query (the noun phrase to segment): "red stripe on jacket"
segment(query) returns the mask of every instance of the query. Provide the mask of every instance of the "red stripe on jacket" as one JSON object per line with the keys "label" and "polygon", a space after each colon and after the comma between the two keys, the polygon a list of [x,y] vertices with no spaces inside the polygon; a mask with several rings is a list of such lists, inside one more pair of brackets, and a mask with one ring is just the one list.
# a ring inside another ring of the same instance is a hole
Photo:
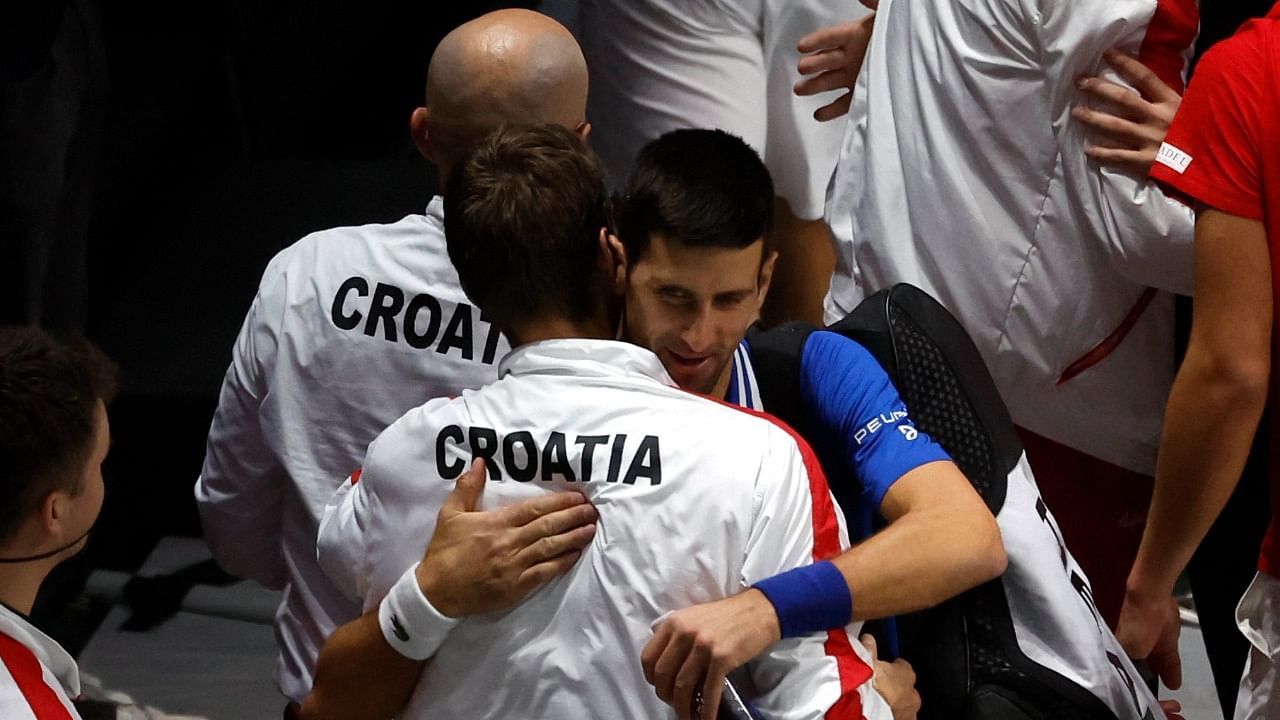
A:
{"label": "red stripe on jacket", "polygon": [[0,633],[0,659],[6,667],[33,713],[38,720],[73,720],[53,689],[46,683],[41,665],[30,649],[7,635]]}
{"label": "red stripe on jacket", "polygon": [[[794,440],[801,454],[809,480],[814,538],[813,562],[834,558],[842,552],[839,535],[839,523],[829,487],[820,463],[807,441],[786,423],[767,413],[724,402],[716,398],[708,398],[725,406],[766,420],[783,430]],[[873,677],[873,669],[854,652],[846,628],[828,630],[824,647],[826,654],[836,660],[841,684],[840,698],[828,711],[824,717],[830,720],[864,720],[858,688]]]}

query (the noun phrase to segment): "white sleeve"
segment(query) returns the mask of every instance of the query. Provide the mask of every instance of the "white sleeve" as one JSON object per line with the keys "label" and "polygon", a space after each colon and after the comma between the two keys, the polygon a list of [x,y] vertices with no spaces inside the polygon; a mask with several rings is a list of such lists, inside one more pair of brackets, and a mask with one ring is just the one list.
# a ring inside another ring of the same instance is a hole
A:
{"label": "white sleeve", "polygon": [[[744,587],[787,570],[834,557],[849,546],[840,511],[830,493],[825,478],[809,446],[796,442],[779,428],[757,479],[754,500],[758,508],[747,548],[741,580]],[[755,694],[753,700],[764,716],[784,720],[823,718],[855,719],[883,717],[887,707],[871,687],[872,670],[865,652],[844,628],[778,642],[771,650],[746,665]]]}
{"label": "white sleeve", "polygon": [[363,478],[363,469],[351,475],[338,489],[325,507],[319,527],[317,542],[317,559],[321,568],[337,588],[350,599],[363,602],[367,588],[367,573],[365,562],[366,529],[370,520],[367,494],[369,485],[358,482]]}
{"label": "white sleeve", "polygon": [[231,574],[253,580],[271,588],[282,588],[288,578],[281,545],[283,503],[288,477],[267,442],[261,424],[260,408],[266,393],[265,370],[274,364],[279,319],[283,305],[283,277],[269,267],[238,335],[209,432],[205,459],[194,492],[206,539],[218,564]]}
{"label": "white sleeve", "polygon": [[334,494],[324,510],[317,536],[317,559],[320,566],[336,587],[351,599],[361,602],[365,612],[376,606],[390,587],[409,567],[421,560],[435,528],[438,510],[454,484],[441,479],[435,471],[434,444],[437,430],[431,416],[451,400],[439,397],[411,411],[383,431],[369,447],[362,466]]}

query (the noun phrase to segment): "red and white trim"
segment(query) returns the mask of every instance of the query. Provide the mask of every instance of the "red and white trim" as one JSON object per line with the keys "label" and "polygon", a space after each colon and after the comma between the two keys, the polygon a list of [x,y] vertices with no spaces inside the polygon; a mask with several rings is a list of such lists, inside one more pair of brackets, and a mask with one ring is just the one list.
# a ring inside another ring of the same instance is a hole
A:
{"label": "red and white trim", "polygon": [[[10,705],[16,700],[24,704],[35,720],[74,720],[78,717],[61,698],[62,693],[50,683],[46,671],[29,648],[7,635],[0,633],[0,697],[0,707],[8,713],[14,712]],[[20,716],[5,714],[6,720],[26,720]]]}

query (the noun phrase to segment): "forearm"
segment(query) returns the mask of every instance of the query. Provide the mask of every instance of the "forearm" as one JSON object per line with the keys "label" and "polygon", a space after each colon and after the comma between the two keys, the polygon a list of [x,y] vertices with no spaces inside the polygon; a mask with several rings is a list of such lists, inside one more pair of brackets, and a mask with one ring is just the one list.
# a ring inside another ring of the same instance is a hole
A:
{"label": "forearm", "polygon": [[326,642],[319,657],[313,687],[302,708],[300,716],[303,720],[382,720],[392,718],[404,708],[410,698],[424,663],[406,658],[390,646],[382,636],[376,609],[338,629]]}
{"label": "forearm", "polygon": [[1238,483],[1265,403],[1265,374],[1250,375],[1231,368],[1230,358],[1217,358],[1192,346],[1176,380],[1168,404],[1157,470],[1157,479],[1143,540],[1130,577],[1130,588],[1144,593],[1167,595]]}
{"label": "forearm", "polygon": [[942,517],[934,518],[926,517],[906,517],[834,560],[851,587],[855,619],[874,619],[912,612],[933,606],[1003,574],[1005,560],[997,528],[975,527],[966,523],[956,523]]}

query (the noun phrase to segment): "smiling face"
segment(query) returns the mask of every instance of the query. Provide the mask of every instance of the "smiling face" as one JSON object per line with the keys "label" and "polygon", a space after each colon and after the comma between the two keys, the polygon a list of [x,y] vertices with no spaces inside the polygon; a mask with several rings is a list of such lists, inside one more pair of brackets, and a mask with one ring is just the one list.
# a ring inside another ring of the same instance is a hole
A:
{"label": "smiling face", "polygon": [[776,254],[765,259],[763,238],[744,248],[690,246],[654,233],[640,258],[630,260],[626,304],[626,331],[629,340],[652,350],[661,360],[671,377],[684,389],[722,397],[727,389],[730,363],[735,350],[750,325],[755,322],[766,294]]}

